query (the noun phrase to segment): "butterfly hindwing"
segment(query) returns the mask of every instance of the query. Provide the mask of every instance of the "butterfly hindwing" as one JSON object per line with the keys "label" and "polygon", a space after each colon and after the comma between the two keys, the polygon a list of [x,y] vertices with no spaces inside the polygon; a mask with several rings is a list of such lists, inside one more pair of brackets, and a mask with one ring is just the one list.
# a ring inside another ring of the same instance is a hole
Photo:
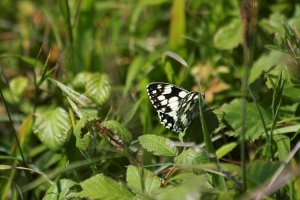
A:
{"label": "butterfly hindwing", "polygon": [[196,92],[190,92],[181,102],[179,106],[179,109],[177,113],[178,117],[178,119],[174,125],[174,129],[181,131],[185,130],[188,127],[192,120],[194,118],[199,115],[198,108],[199,102],[198,97],[198,93]]}
{"label": "butterfly hindwing", "polygon": [[[152,83],[147,86],[147,91],[151,101],[155,108],[159,116],[161,123],[167,128],[173,131],[177,132],[181,132],[185,130],[191,122],[194,117],[198,115],[198,93],[194,92],[189,92],[183,89],[171,84],[157,82],[159,83]],[[204,100],[204,96],[205,95],[201,94],[202,100]]]}

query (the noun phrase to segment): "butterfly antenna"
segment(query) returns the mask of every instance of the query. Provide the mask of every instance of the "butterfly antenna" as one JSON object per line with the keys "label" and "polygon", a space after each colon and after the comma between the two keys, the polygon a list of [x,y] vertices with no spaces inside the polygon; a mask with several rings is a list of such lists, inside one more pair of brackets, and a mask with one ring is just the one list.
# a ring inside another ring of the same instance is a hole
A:
{"label": "butterfly antenna", "polygon": [[215,85],[219,83],[221,81],[218,80],[214,82],[209,85],[203,92],[204,93],[210,88]]}

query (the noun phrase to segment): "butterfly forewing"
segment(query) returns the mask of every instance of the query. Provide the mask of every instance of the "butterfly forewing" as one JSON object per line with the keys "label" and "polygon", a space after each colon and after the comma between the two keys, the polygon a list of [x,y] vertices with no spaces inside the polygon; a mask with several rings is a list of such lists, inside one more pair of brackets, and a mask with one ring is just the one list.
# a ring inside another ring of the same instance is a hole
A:
{"label": "butterfly forewing", "polygon": [[[184,89],[178,87],[174,85],[166,83],[152,83],[147,86],[147,91],[151,101],[159,115],[160,121],[165,127],[173,131],[177,132],[181,132],[185,130],[191,122],[194,117],[198,115],[198,93],[194,92],[189,92]],[[202,100],[204,100],[204,96],[205,95],[201,94]]]}
{"label": "butterfly forewing", "polygon": [[161,123],[167,128],[173,131],[173,127],[178,118],[177,113],[179,109],[179,105],[182,100],[188,93],[189,92],[184,89],[180,88],[171,84],[165,83],[152,83],[147,86],[147,92],[153,105],[158,113],[160,120]]}
{"label": "butterfly forewing", "polygon": [[157,112],[169,113],[170,112],[177,112],[179,108],[179,103],[188,93],[189,92],[181,88],[175,86],[171,84],[163,83],[152,83],[147,86],[147,92],[149,96],[151,101],[155,108]]}

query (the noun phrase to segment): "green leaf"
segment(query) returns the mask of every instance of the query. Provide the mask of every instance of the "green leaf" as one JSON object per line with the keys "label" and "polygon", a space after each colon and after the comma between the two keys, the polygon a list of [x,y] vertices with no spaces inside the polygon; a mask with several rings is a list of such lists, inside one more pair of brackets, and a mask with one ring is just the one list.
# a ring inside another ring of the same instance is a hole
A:
{"label": "green leaf", "polygon": [[61,83],[60,82],[53,79],[48,79],[50,80],[55,83],[56,83],[58,87],[62,90],[67,97],[79,104],[84,106],[85,105],[86,105],[91,102],[90,101],[87,97],[81,94],[80,94],[71,88]]}
{"label": "green leaf", "polygon": [[235,20],[230,21],[230,23],[225,26],[221,27],[217,32],[214,37],[214,40],[213,40],[215,48],[226,50],[230,50],[236,47],[240,44],[242,39],[241,28],[241,21],[237,19],[233,19]]}
{"label": "green leaf", "polygon": [[274,135],[274,140],[276,143],[278,151],[278,156],[280,161],[284,162],[287,158],[291,150],[290,138],[284,135]]}
{"label": "green leaf", "polygon": [[295,102],[300,102],[300,88],[296,88],[295,86],[289,86],[285,88],[284,87],[283,94],[283,95],[288,97]]}
{"label": "green leaf", "polygon": [[284,58],[285,55],[282,52],[278,51],[271,51],[270,53],[266,55],[262,55],[260,58],[255,61],[250,71],[250,73],[248,81],[249,84],[253,83],[256,79],[260,77],[262,73],[267,71],[271,69],[272,67],[277,66],[283,62]]}
{"label": "green leaf", "polygon": [[263,184],[272,177],[280,165],[280,163],[279,162],[263,161],[257,161],[247,166],[247,179],[249,187],[253,187],[258,186]]}
{"label": "green leaf", "polygon": [[219,159],[226,155],[234,149],[238,144],[237,142],[233,142],[226,144],[220,147],[216,152],[217,158]]}
{"label": "green leaf", "polygon": [[188,149],[183,151],[182,153],[175,157],[174,162],[175,160],[176,165],[187,166],[204,163],[206,163],[210,161],[210,159],[206,156],[199,152],[198,152],[191,148]]}
{"label": "green leaf", "polygon": [[277,33],[282,31],[282,23],[281,25],[282,19],[283,17],[281,13],[277,12],[273,12],[275,13],[271,13],[268,19],[261,19],[259,22],[259,26],[265,31],[269,33],[267,34],[273,34],[277,32]]}
{"label": "green leaf", "polygon": [[75,89],[84,90],[85,90],[85,86],[88,81],[88,79],[89,81],[92,75],[92,73],[88,72],[81,72],[77,74],[76,75],[73,80],[72,82],[72,86],[73,85]]}
{"label": "green leaf", "polygon": [[17,96],[21,96],[22,94],[25,90],[28,85],[29,80],[28,79],[27,77],[23,76],[16,76],[18,77],[14,77],[9,83],[10,89],[13,94]]}
{"label": "green leaf", "polygon": [[86,84],[86,95],[90,98],[100,106],[104,104],[108,99],[110,95],[111,89],[111,87],[109,83],[109,79],[106,75],[96,73],[98,74],[93,74]]}
{"label": "green leaf", "polygon": [[274,134],[278,134],[291,133],[296,132],[300,130],[300,124],[296,124],[298,125],[292,125],[280,128],[278,128],[274,130]]}
{"label": "green leaf", "polygon": [[92,123],[94,119],[83,118],[79,120],[74,129],[74,134],[76,138],[76,147],[77,147],[82,150],[87,150],[89,146],[90,148],[91,141],[93,137],[93,133],[91,133],[89,128],[87,127],[91,121]]}
{"label": "green leaf", "polygon": [[132,198],[132,194],[126,189],[123,187],[116,181],[110,178],[105,176],[102,174],[98,174],[80,183],[82,190],[78,195],[82,198],[91,199],[96,199],[117,200],[121,200],[119,199],[125,200],[129,200]]}
{"label": "green leaf", "polygon": [[133,192],[143,194],[145,191],[149,196],[153,196],[153,192],[155,192],[160,186],[161,185],[159,177],[157,177],[154,173],[149,170],[138,167],[131,165],[127,168],[126,179],[128,185]]}
{"label": "green leaf", "polygon": [[[210,199],[216,199],[216,195],[211,194],[213,193],[206,194],[210,190],[213,192],[212,188],[209,183],[209,179],[207,175],[182,174],[181,174],[177,176],[172,179],[176,179],[182,183],[178,185],[171,187],[160,189],[158,194],[157,194],[155,199],[160,200],[172,199],[173,200],[194,199],[201,199],[205,197],[207,195],[209,195]],[[215,191],[216,193],[216,189],[214,189]]]}
{"label": "green leaf", "polygon": [[105,128],[109,129],[115,134],[114,136],[116,140],[120,140],[120,138],[122,142],[128,145],[131,143],[132,139],[132,135],[125,126],[124,126],[118,122],[113,120],[110,120],[102,122],[102,124]]}
{"label": "green leaf", "polygon": [[[247,103],[246,106],[246,114],[247,112],[246,119],[246,139],[250,139],[254,140],[261,136],[265,136],[264,133],[264,129],[258,112],[254,103]],[[234,133],[233,135],[237,137],[241,131],[241,119],[240,115],[241,111],[241,99],[235,99],[228,104],[224,104],[221,108],[221,109],[225,114],[225,119],[230,126],[234,129]],[[271,114],[261,107],[262,115],[267,125],[271,122]]]}
{"label": "green leaf", "polygon": [[69,138],[71,132],[70,131],[71,126],[68,114],[65,110],[59,107],[55,108],[46,108],[42,109],[42,108],[38,109],[36,113],[35,112],[36,117],[34,123],[33,130],[42,143],[50,149],[54,151],[59,151],[63,146]]}
{"label": "green leaf", "polygon": [[67,179],[60,179],[60,180],[49,188],[43,198],[43,200],[58,200],[73,199],[73,195],[72,197],[73,192],[78,191],[79,191],[80,187],[77,182]]}
{"label": "green leaf", "polygon": [[155,154],[153,155],[171,156],[175,156],[177,153],[177,149],[174,145],[173,147],[172,141],[166,138],[160,136],[147,134],[149,135],[143,135],[138,138],[141,144],[147,151],[152,152]]}

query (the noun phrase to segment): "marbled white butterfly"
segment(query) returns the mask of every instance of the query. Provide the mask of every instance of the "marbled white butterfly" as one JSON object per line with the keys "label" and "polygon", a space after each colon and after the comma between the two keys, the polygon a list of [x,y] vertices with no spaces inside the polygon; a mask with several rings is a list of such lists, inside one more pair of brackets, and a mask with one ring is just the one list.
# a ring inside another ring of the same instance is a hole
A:
{"label": "marbled white butterfly", "polygon": [[[161,123],[167,128],[173,131],[178,132],[183,132],[188,126],[191,123],[192,119],[196,117],[199,113],[198,107],[199,103],[198,94],[197,92],[190,92],[184,89],[168,83],[156,82],[157,83],[152,83],[147,86],[147,92],[151,101],[155,108],[158,114]],[[204,93],[201,93],[202,102],[204,102],[204,97],[205,99]]]}

